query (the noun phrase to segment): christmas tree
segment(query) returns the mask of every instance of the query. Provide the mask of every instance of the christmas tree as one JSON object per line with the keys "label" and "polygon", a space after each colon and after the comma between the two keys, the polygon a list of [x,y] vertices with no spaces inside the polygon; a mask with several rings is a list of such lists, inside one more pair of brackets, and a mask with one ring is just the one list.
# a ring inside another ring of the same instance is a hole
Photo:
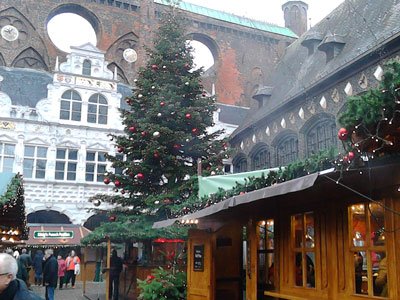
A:
{"label": "christmas tree", "polygon": [[138,77],[135,81],[135,89],[132,97],[126,99],[129,108],[122,111],[124,135],[110,135],[116,145],[117,155],[107,155],[115,171],[106,173],[105,184],[113,184],[118,195],[113,196],[99,195],[96,199],[112,203],[123,210],[124,215],[139,216],[147,215],[152,221],[172,217],[179,211],[187,211],[186,202],[194,203],[197,199],[197,177],[198,161],[201,161],[202,169],[210,171],[221,171],[221,163],[224,156],[225,142],[219,138],[221,131],[210,132],[213,122],[213,115],[216,109],[215,98],[208,96],[201,83],[202,68],[194,70],[192,48],[188,45],[184,30],[184,20],[172,5],[161,17],[159,30],[156,36],[153,49],[147,49],[149,57],[146,67],[139,70]]}

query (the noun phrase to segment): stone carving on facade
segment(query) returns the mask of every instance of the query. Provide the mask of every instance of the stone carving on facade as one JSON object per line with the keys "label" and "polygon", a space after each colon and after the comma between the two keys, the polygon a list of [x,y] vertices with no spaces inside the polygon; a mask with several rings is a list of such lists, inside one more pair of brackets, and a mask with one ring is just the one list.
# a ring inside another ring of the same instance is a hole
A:
{"label": "stone carving on facade", "polygon": [[333,101],[336,103],[338,103],[340,100],[340,95],[338,89],[335,88],[333,91],[331,96]]}
{"label": "stone carving on facade", "polygon": [[14,8],[10,8],[0,12],[0,30],[1,34],[0,41],[0,48],[9,49],[17,49],[27,41],[29,33],[29,29],[27,25],[29,22],[19,11]]}
{"label": "stone carving on facade", "polygon": [[288,118],[291,124],[295,124],[296,120],[295,115],[292,111],[292,113],[290,113]]}
{"label": "stone carving on facade", "polygon": [[368,86],[368,80],[365,74],[363,73],[360,78],[358,82],[359,86],[364,89],[366,89]]}
{"label": "stone carving on facade", "polygon": [[312,102],[310,103],[309,103],[307,108],[309,112],[313,115],[315,114],[316,110],[315,104],[316,103]]}

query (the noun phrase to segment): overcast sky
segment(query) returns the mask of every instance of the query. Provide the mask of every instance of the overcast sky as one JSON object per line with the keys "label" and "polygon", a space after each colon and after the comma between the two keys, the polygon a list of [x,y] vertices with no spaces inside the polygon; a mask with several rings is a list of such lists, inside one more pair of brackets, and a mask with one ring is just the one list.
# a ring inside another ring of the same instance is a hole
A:
{"label": "overcast sky", "polygon": [[[244,16],[272,23],[283,26],[284,25],[283,14],[281,7],[283,3],[287,2],[287,0],[186,0],[184,1],[207,7],[233,13],[240,16]],[[318,22],[345,0],[305,0],[303,1],[309,5],[308,15],[309,19],[309,24],[314,25]]]}

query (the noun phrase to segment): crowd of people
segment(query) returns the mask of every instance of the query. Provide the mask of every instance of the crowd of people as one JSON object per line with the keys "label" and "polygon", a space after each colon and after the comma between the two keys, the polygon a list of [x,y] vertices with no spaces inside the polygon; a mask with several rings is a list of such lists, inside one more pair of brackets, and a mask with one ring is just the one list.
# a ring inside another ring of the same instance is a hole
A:
{"label": "crowd of people", "polygon": [[0,253],[0,300],[37,300],[44,299],[31,291],[29,277],[30,272],[33,268],[34,274],[34,284],[38,286],[45,286],[45,300],[54,300],[55,290],[59,284],[59,289],[67,288],[70,283],[74,289],[76,277],[80,272],[80,259],[73,249],[69,254],[64,261],[62,254],[55,257],[53,249],[46,249],[44,253],[40,250],[37,250],[33,258],[28,254],[26,249],[22,249],[20,254],[17,250],[13,252],[12,249],[6,249],[5,253]]}

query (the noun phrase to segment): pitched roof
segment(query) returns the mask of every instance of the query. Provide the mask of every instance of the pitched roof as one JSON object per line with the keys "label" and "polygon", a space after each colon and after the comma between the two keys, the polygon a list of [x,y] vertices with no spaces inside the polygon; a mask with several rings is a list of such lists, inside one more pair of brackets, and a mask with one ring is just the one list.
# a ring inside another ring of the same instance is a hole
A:
{"label": "pitched roof", "polygon": [[[179,2],[178,6],[183,10],[193,13],[198,14],[219,20],[255,29],[268,32],[274,33],[285,36],[296,38],[298,36],[288,28],[248,18],[242,17],[236,15],[221,11],[208,8],[185,2]],[[166,5],[170,4],[170,0],[154,0],[155,3]]]}
{"label": "pitched roof", "polygon": [[[258,121],[274,113],[278,109],[305,93],[309,92],[312,88],[328,79],[350,64],[374,52],[381,45],[400,35],[400,1],[352,0],[346,0],[325,18],[287,48],[286,52],[277,66],[269,85],[273,87],[272,95],[267,104],[261,109],[255,109],[249,112],[249,118],[233,133],[232,137],[236,136]],[[326,43],[330,34],[329,41],[339,41],[344,44],[341,52],[329,62],[326,61],[326,54],[322,51],[317,49],[310,56],[306,47],[308,40],[314,40],[321,36]]]}

